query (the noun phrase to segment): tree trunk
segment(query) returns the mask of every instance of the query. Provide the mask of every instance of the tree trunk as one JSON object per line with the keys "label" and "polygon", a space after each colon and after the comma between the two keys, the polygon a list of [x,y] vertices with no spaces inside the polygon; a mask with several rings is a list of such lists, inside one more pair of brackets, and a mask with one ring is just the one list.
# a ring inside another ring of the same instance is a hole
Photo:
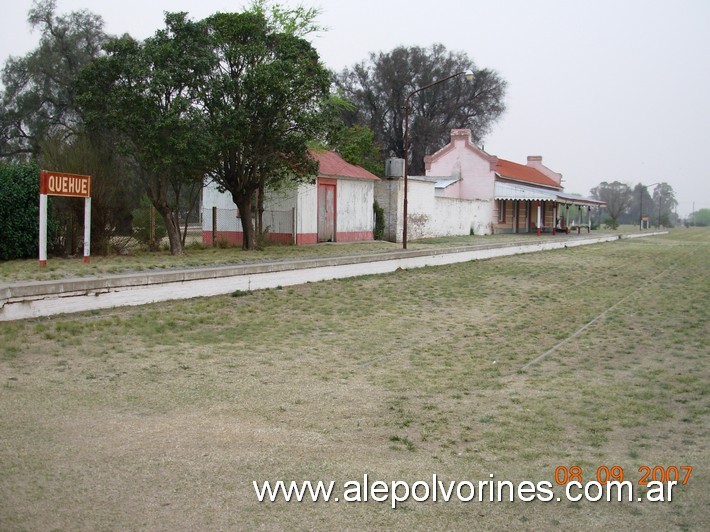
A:
{"label": "tree trunk", "polygon": [[178,256],[183,254],[183,249],[179,223],[175,215],[167,204],[156,207],[156,208],[165,221],[167,233],[169,239],[170,251],[173,256]]}
{"label": "tree trunk", "polygon": [[170,251],[172,255],[178,256],[183,254],[183,248],[180,233],[179,223],[167,200],[167,189],[164,182],[157,179],[152,189],[149,185],[146,189],[149,199],[155,208],[165,221],[167,233],[169,239]]}
{"label": "tree trunk", "polygon": [[257,191],[257,235],[264,235],[263,219],[264,207],[264,186],[261,182]]}
{"label": "tree trunk", "polygon": [[181,236],[179,221],[175,212],[170,212],[166,221],[166,225],[170,246],[171,254],[176,256],[183,255],[183,244]]}
{"label": "tree trunk", "polygon": [[237,196],[233,194],[233,199],[238,208],[243,230],[243,237],[242,250],[251,250],[255,249],[255,236],[253,224],[252,207],[252,194],[242,195]]}

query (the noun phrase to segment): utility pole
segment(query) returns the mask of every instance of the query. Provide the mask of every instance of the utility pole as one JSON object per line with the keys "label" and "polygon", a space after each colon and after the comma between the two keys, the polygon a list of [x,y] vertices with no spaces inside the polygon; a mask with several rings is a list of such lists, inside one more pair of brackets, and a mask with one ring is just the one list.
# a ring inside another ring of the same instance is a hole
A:
{"label": "utility pole", "polygon": [[692,207],[692,226],[695,226],[695,203],[693,200]]}

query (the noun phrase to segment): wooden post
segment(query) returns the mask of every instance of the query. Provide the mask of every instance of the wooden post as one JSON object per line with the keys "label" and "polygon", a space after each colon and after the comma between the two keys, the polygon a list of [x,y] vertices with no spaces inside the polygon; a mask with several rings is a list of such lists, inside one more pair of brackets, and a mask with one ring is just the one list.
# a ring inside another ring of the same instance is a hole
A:
{"label": "wooden post", "polygon": [[296,213],[296,209],[294,206],[292,209],[292,243],[297,246],[297,224]]}
{"label": "wooden post", "polygon": [[[83,262],[88,264],[90,255],[91,204],[91,176],[41,170],[39,179],[39,268],[46,267],[47,261],[47,211],[48,195],[53,195],[85,198],[83,252]],[[73,224],[73,215],[70,220]],[[73,231],[70,232],[73,239]],[[72,239],[72,249],[74,244]]]}
{"label": "wooden post", "polygon": [[537,235],[540,236],[542,232],[542,226],[541,228],[542,220],[542,206],[541,208],[542,202],[538,200],[537,213]]}
{"label": "wooden post", "polygon": [[85,197],[84,222],[84,231],[83,254],[83,263],[88,264],[90,261],[90,243],[91,221],[91,197]]}
{"label": "wooden post", "polygon": [[216,240],[217,226],[217,207],[213,205],[212,210],[212,247],[216,247],[217,244]]}
{"label": "wooden post", "polygon": [[554,235],[556,234],[557,222],[558,207],[557,204],[554,204],[553,209],[553,225],[552,234]]}
{"label": "wooden post", "polygon": [[149,208],[149,247],[152,252],[156,249],[155,234],[155,207],[151,204]]}
{"label": "wooden post", "polygon": [[39,267],[42,268],[46,267],[47,263],[47,194],[40,194],[39,199],[40,203],[39,210],[40,208],[39,218],[40,216],[39,227]]}

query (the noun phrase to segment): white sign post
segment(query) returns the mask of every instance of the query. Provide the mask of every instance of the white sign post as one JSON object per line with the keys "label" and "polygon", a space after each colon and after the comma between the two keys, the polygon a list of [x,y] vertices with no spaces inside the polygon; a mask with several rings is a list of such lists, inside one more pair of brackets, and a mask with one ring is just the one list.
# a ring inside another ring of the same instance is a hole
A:
{"label": "white sign post", "polygon": [[90,237],[91,215],[91,176],[46,171],[42,170],[40,174],[40,187],[39,208],[40,212],[39,229],[39,268],[46,267],[47,261],[47,195],[55,195],[85,198],[84,222],[83,263],[90,263]]}

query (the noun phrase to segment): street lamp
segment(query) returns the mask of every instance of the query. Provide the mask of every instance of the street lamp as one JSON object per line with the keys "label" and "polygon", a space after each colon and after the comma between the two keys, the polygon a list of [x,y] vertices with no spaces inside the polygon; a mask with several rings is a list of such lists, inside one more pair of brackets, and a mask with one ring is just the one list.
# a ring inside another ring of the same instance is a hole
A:
{"label": "street lamp", "polygon": [[473,70],[468,70],[462,71],[422,87],[411,92],[405,99],[405,119],[404,142],[404,194],[403,217],[403,249],[407,249],[407,231],[408,209],[408,129],[410,102],[411,98],[416,94],[424,90],[459,76],[463,75],[468,82],[472,81],[474,77]]}
{"label": "street lamp", "polygon": [[643,198],[643,192],[645,189],[661,184],[659,183],[655,183],[653,184],[647,185],[645,186],[641,185],[640,192],[640,210],[639,217],[640,231],[644,230],[643,229],[643,216],[642,212]]}

